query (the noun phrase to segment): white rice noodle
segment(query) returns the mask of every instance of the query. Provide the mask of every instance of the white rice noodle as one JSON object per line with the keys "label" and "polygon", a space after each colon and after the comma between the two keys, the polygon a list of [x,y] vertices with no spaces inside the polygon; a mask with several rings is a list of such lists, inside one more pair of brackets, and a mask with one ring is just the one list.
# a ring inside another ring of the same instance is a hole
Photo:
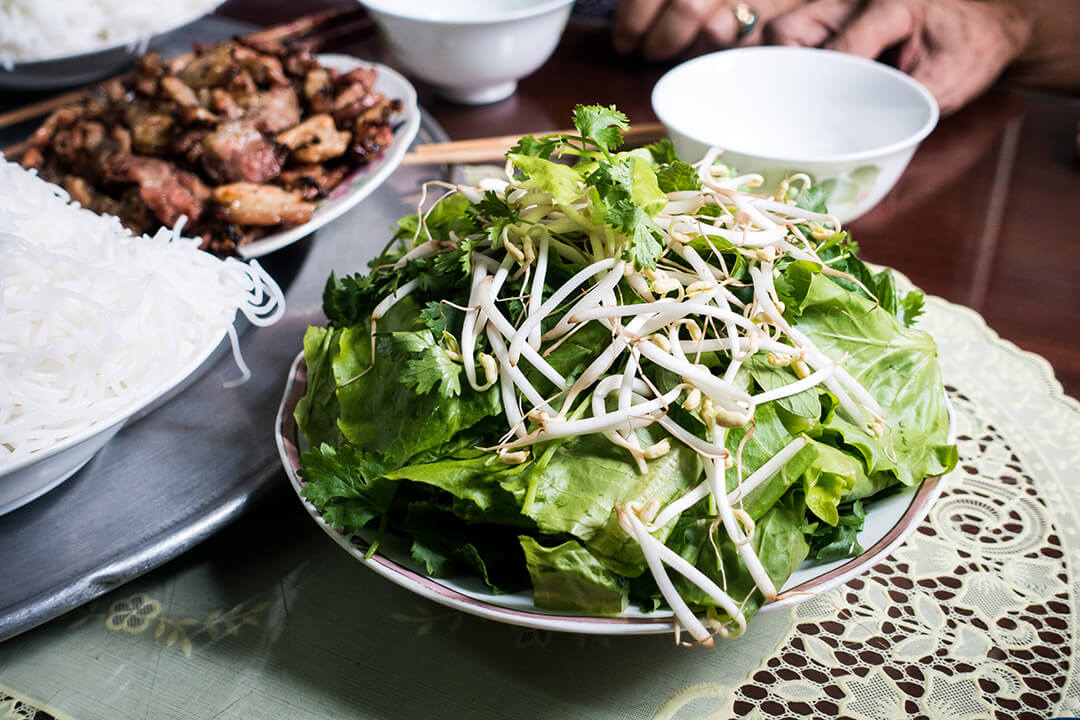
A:
{"label": "white rice noodle", "polygon": [[10,70],[14,63],[53,58],[99,50],[126,44],[134,51],[141,52],[152,35],[174,28],[198,18],[221,4],[219,0],[86,0],[79,2],[68,0],[0,0],[0,65]]}
{"label": "white rice noodle", "polygon": [[[191,365],[215,347],[227,332],[235,338],[233,323],[239,310],[254,325],[270,325],[284,313],[284,296],[273,280],[255,263],[219,259],[198,249],[199,243],[164,228],[152,237],[135,237],[113,217],[101,216],[68,202],[66,193],[18,166],[0,159],[0,468],[97,427],[107,427],[178,381]],[[250,374],[237,354],[242,380]]]}

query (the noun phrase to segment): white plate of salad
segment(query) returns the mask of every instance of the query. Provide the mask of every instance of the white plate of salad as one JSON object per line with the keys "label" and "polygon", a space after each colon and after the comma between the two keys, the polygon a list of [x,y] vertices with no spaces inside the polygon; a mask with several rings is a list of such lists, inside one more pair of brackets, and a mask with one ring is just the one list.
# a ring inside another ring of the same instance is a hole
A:
{"label": "white plate of salad", "polygon": [[577,133],[524,138],[509,152],[510,175],[474,187],[452,186],[437,203],[401,220],[395,233],[399,246],[373,261],[370,274],[330,275],[323,298],[327,325],[309,327],[278,415],[277,442],[287,472],[309,511],[336,541],[382,575],[425,597],[492,619],[548,629],[598,633],[647,633],[671,630],[699,645],[743,633],[754,612],[798,602],[853,577],[895,546],[925,515],[957,458],[933,339],[912,326],[921,309],[922,293],[900,290],[890,271],[873,272],[856,257],[856,248],[805,176],[793,178],[769,197],[753,192],[762,180],[719,163],[714,152],[692,166],[677,158],[666,140],[629,153],[618,151],[627,118],[613,108],[579,105],[572,114]]}

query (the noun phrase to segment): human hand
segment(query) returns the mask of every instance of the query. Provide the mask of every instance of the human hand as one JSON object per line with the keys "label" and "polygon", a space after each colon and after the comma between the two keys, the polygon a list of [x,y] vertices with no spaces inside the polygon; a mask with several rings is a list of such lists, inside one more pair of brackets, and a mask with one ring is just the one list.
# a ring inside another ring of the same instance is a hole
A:
{"label": "human hand", "polygon": [[803,4],[806,0],[753,0],[747,4],[757,16],[757,22],[740,38],[740,25],[733,8],[736,2],[727,0],[620,0],[616,8],[612,42],[618,52],[627,53],[639,48],[647,59],[665,59],[677,55],[690,48],[698,41],[712,49],[759,43],[762,35],[762,26],[771,19]]}
{"label": "human hand", "polygon": [[1008,65],[1024,51],[1031,37],[1033,20],[1010,0],[815,0],[772,21],[765,30],[767,41],[784,45],[821,46],[873,59],[889,48],[898,47],[898,67],[924,84],[936,98],[943,114],[954,112],[988,88]]}

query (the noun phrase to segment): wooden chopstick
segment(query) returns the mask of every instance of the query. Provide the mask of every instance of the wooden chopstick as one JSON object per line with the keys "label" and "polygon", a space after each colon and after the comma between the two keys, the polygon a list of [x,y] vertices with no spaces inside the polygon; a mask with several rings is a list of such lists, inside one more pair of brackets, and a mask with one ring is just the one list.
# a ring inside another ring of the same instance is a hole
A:
{"label": "wooden chopstick", "polygon": [[[507,151],[520,139],[521,134],[417,145],[412,151],[404,156],[403,165],[463,163],[503,162]],[[630,147],[643,145],[665,137],[666,133],[664,127],[659,123],[642,123],[633,126],[624,133],[624,143]],[[565,130],[552,133],[536,133],[537,135],[562,133],[577,134],[575,130]]]}
{"label": "wooden chopstick", "polygon": [[[362,7],[358,5],[354,7],[347,6],[326,10],[246,36],[249,41],[262,42],[269,42],[302,37],[332,22],[330,30],[333,35],[339,34],[335,28],[341,28],[342,24],[355,18],[368,18]],[[48,113],[82,98],[87,89],[98,83],[94,83],[0,114],[0,128],[4,128]],[[5,155],[19,146],[4,149]],[[192,53],[186,53],[183,57],[190,57]]]}

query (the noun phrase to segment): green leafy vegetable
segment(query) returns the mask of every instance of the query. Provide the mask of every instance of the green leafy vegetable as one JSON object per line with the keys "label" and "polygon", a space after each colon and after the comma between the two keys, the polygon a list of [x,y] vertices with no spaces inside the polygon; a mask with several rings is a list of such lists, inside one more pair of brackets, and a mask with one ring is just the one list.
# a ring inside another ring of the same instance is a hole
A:
{"label": "green leafy vegetable", "polygon": [[[341,531],[377,533],[377,548],[404,540],[414,560],[432,577],[465,577],[497,594],[531,588],[536,607],[562,612],[615,615],[634,603],[647,610],[668,607],[695,641],[711,642],[710,629],[695,613],[738,629],[806,559],[826,563],[862,553],[858,540],[871,498],[951,470],[957,462],[934,341],[912,325],[923,311],[924,296],[889,272],[860,261],[856,243],[826,214],[827,189],[796,183],[777,199],[750,194],[726,165],[693,166],[680,159],[666,139],[640,149],[620,150],[628,119],[612,106],[577,106],[571,132],[522,139],[508,152],[508,178],[450,193],[397,223],[391,243],[365,274],[329,275],[322,297],[327,326],[309,328],[303,340],[309,387],[293,413],[311,450],[301,457],[302,493]],[[653,572],[666,565],[672,585]]]}

